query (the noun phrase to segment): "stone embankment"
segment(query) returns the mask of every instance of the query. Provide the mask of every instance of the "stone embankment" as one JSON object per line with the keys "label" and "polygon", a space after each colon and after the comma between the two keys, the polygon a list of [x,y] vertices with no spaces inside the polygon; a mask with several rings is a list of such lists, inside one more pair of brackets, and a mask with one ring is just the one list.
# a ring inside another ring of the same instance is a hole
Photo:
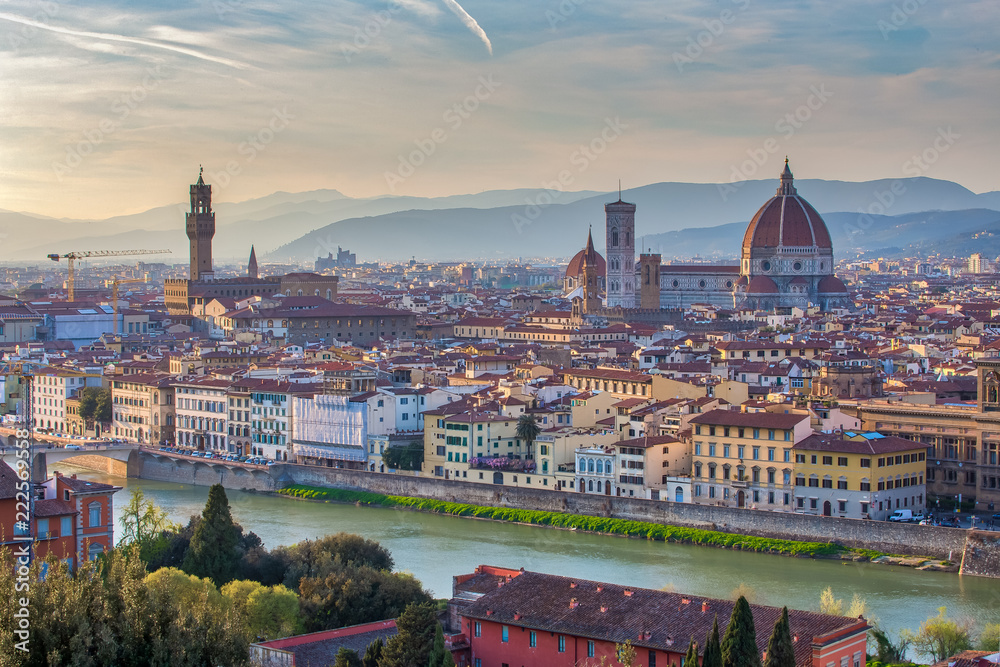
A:
{"label": "stone embankment", "polygon": [[1000,578],[1000,540],[990,534],[959,529],[711,506],[484,484],[402,475],[288,464],[277,464],[260,470],[220,461],[200,460],[192,461],[143,451],[136,466],[129,465],[130,475],[146,479],[201,485],[223,484],[226,488],[272,491],[294,484],[328,487],[496,507],[549,511],[632,520],[772,538],[811,542],[833,542],[850,548],[871,550],[894,555],[915,556],[962,563],[961,573]]}

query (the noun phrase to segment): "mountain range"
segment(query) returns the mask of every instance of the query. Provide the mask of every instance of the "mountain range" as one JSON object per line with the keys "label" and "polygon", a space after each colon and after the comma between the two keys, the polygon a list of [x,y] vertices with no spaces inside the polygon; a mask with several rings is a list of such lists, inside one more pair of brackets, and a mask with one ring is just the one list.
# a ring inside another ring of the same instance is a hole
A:
{"label": "mountain range", "polygon": [[[603,248],[604,203],[618,199],[618,193],[562,192],[522,189],[432,198],[390,196],[352,199],[333,189],[293,193],[280,192],[239,203],[216,203],[215,259],[220,263],[244,262],[252,242],[262,262],[308,261],[346,247],[357,254],[359,261],[504,259],[516,257],[569,257],[584,245],[588,227],[593,227],[595,246]],[[976,194],[953,182],[923,178],[850,182],[803,179],[795,182],[798,192],[823,214],[832,235],[836,254],[874,252],[889,256],[917,251],[962,254],[979,251],[993,256],[1000,253],[1000,192]],[[775,179],[731,184],[658,183],[622,191],[623,199],[637,204],[636,225],[637,245],[663,254],[665,260],[693,257],[736,257],[748,219],[775,192]],[[162,248],[174,250],[156,261],[185,261],[188,243],[183,231],[186,202],[102,220],[58,219],[0,209],[0,260],[21,262],[52,253],[97,249]],[[59,241],[39,243],[42,237]]]}

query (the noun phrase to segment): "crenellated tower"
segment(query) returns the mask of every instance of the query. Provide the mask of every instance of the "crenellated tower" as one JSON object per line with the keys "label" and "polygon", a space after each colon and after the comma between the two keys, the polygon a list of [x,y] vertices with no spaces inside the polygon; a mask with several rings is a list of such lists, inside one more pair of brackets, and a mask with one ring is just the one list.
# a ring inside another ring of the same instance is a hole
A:
{"label": "crenellated tower", "polygon": [[191,210],[186,216],[186,234],[190,241],[190,277],[191,281],[212,280],[214,276],[212,253],[212,243],[215,232],[215,217],[211,204],[212,193],[211,186],[206,184],[203,179],[203,169],[200,169],[199,178],[196,184],[190,186],[190,194]]}

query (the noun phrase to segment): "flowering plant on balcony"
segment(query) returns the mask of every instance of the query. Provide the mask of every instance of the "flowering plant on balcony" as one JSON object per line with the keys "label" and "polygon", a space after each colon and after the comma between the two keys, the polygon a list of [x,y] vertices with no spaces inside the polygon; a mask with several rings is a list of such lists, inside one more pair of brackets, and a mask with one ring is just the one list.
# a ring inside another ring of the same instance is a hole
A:
{"label": "flowering plant on balcony", "polygon": [[504,457],[474,457],[468,460],[470,467],[481,469],[504,470],[530,472],[534,472],[536,468],[536,463],[532,460],[513,459]]}

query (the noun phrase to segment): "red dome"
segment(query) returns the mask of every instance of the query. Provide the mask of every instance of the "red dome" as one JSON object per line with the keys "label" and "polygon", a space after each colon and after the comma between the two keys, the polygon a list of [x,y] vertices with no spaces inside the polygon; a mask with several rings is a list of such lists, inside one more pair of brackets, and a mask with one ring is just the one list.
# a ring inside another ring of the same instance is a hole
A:
{"label": "red dome", "polygon": [[592,239],[592,235],[588,232],[588,238],[586,247],[575,255],[571,260],[566,271],[565,276],[575,278],[581,274],[583,266],[584,257],[588,256],[588,263],[596,264],[597,276],[606,276],[606,261],[594,248]]}
{"label": "red dome", "polygon": [[844,283],[838,278],[832,275],[827,275],[821,279],[818,285],[818,292],[828,294],[846,294],[848,290]]}
{"label": "red dome", "polygon": [[786,162],[785,169],[781,176],[781,185],[778,189],[777,194],[765,203],[754,216],[746,231],[743,242],[743,252],[747,253],[754,248],[774,248],[786,246],[805,247],[832,250],[832,243],[827,227],[818,212],[805,200],[797,194],[792,182],[792,175]]}
{"label": "red dome", "polygon": [[778,286],[772,278],[765,276],[755,276],[749,283],[746,289],[747,294],[776,294],[780,293]]}
{"label": "red dome", "polygon": [[742,287],[746,286],[749,282],[749,278],[747,276],[743,275],[739,279],[736,284],[737,286]]}

